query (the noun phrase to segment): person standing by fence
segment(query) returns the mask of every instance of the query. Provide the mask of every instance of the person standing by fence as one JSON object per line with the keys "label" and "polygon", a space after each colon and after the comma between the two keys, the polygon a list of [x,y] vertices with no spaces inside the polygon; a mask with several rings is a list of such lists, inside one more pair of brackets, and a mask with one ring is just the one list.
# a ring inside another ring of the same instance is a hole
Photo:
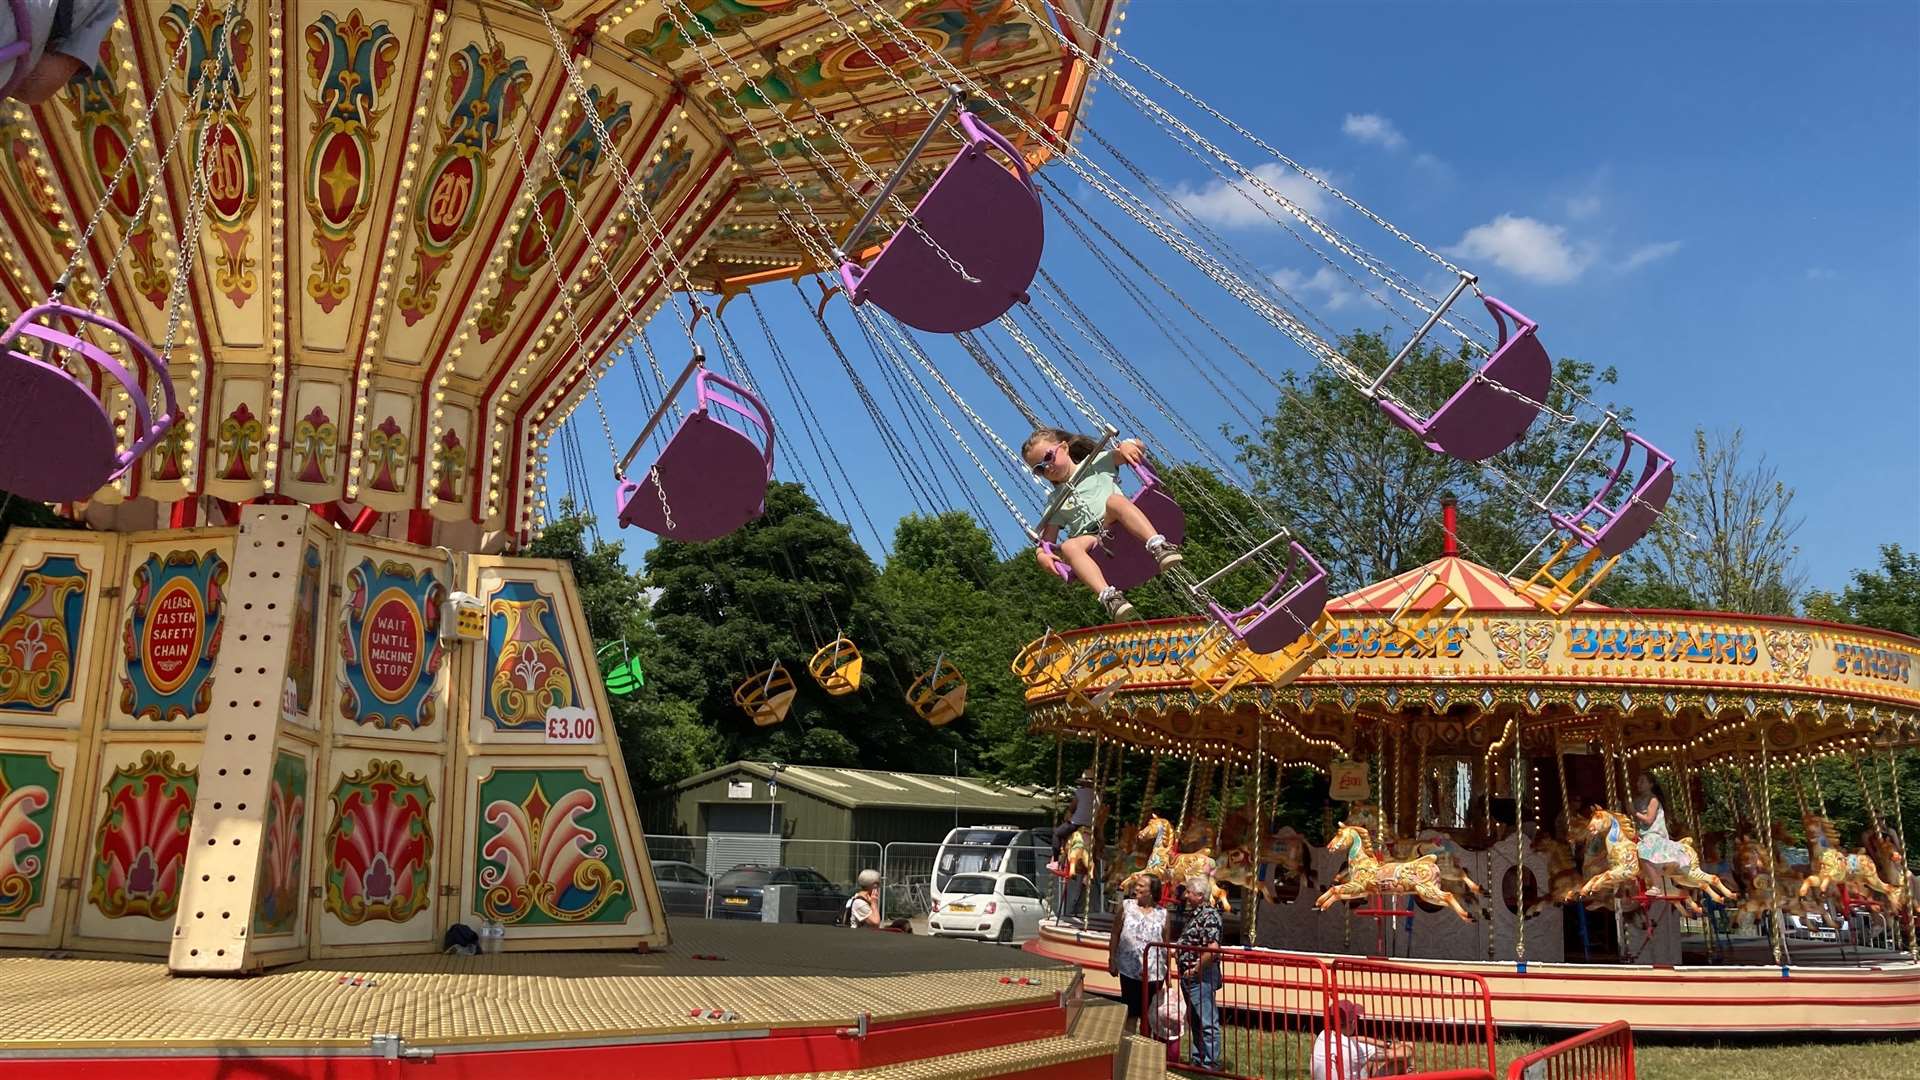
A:
{"label": "person standing by fence", "polygon": [[1192,1047],[1188,1062],[1196,1068],[1212,1071],[1221,1067],[1219,1014],[1216,1003],[1216,993],[1222,983],[1219,955],[1221,922],[1218,910],[1211,901],[1211,882],[1203,875],[1187,879],[1184,899],[1187,906],[1185,922],[1179,938],[1178,963],[1181,987],[1188,1009],[1187,1023],[1192,1033]]}
{"label": "person standing by fence", "polygon": [[848,901],[843,916],[843,925],[859,929],[880,929],[879,896],[880,874],[872,869],[861,870],[857,880],[858,890]]}
{"label": "person standing by fence", "polygon": [[1132,895],[1125,900],[1114,932],[1109,935],[1108,973],[1119,978],[1122,998],[1129,1020],[1139,1020],[1146,1002],[1156,997],[1166,977],[1166,949],[1149,947],[1170,939],[1168,912],[1158,903],[1162,883],[1155,875],[1142,875],[1135,878]]}

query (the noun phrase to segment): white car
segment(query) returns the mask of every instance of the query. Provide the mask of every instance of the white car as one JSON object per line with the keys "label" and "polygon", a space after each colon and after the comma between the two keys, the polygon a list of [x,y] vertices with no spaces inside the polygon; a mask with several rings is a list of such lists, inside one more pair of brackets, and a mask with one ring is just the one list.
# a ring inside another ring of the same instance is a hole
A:
{"label": "white car", "polygon": [[1028,878],[1015,873],[990,873],[956,874],[947,879],[945,887],[934,895],[929,918],[929,931],[933,936],[962,937],[1008,943],[1033,937],[1046,911],[1040,892]]}

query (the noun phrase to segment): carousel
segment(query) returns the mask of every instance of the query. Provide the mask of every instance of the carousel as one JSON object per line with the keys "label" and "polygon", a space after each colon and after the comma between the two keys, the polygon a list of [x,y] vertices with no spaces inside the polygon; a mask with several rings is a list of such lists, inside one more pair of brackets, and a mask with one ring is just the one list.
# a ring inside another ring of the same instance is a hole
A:
{"label": "carousel", "polygon": [[[1089,900],[1044,927],[1031,952],[1081,963],[1103,990],[1109,920],[1099,901],[1137,873],[1172,882],[1210,873],[1230,938],[1257,951],[1383,957],[1433,970],[1485,976],[1501,1024],[1568,1028],[1620,1017],[1645,1030],[1916,1030],[1920,961],[1897,791],[1910,783],[1895,752],[1920,743],[1920,643],[1896,634],[1798,619],[1724,613],[1612,609],[1587,600],[1559,616],[1543,610],[1529,586],[1459,556],[1449,535],[1443,558],[1330,601],[1297,653],[1222,672],[1207,660],[1207,625],[1180,619],[1086,629],[1037,641],[1019,662],[1035,730],[1091,742],[1104,785],[1122,769],[1148,769],[1143,806],[1113,808],[1111,857],[1075,863]],[[1870,817],[1859,834],[1836,832],[1813,763],[1846,760]],[[1280,822],[1277,797],[1303,768],[1325,775],[1329,802],[1315,820]]]}

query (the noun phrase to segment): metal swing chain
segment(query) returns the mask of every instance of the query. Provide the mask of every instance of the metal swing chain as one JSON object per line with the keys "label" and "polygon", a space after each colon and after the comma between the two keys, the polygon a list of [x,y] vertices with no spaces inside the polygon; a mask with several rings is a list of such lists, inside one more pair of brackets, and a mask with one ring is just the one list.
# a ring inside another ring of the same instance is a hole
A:
{"label": "metal swing chain", "polygon": [[746,296],[781,376],[795,402],[799,405],[804,428],[817,459],[821,462],[836,501],[845,517],[845,502],[831,472],[825,468],[828,459],[846,482],[848,490],[868,527],[879,541],[880,536],[843,463],[834,449],[831,440],[826,440],[827,453],[822,454],[816,433],[812,407],[799,390],[799,382],[774,334],[754,293],[747,289]]}
{"label": "metal swing chain", "polygon": [[[72,275],[80,266],[93,235],[103,220],[106,212],[135,157],[130,151],[122,159],[112,179],[105,184],[100,199],[76,243],[73,252],[49,291],[49,301],[58,299],[70,284]],[[191,35],[183,34],[161,76],[161,86],[150,97],[134,140],[153,134],[153,120],[175,69],[179,67],[191,43]],[[104,292],[132,235],[150,207],[159,183],[150,183],[100,281],[100,290]],[[183,133],[190,125],[184,116],[157,167],[162,174]],[[222,19],[229,31],[239,8],[239,0],[230,0]],[[207,0],[196,0],[189,20],[196,25]],[[196,115],[203,106],[195,91],[189,96],[194,107],[188,115]],[[223,33],[223,47],[231,58],[230,37]]]}
{"label": "metal swing chain", "polygon": [[1039,415],[1016,391],[1009,381],[1006,373],[994,358],[988,355],[972,330],[952,335],[1028,424],[1036,428],[1043,426]]}
{"label": "metal swing chain", "polygon": [[[1161,73],[1111,39],[1103,37],[1065,8],[1049,4],[1049,8],[1110,50],[1128,60],[1211,117],[1269,154],[1445,269],[1451,274],[1461,274],[1460,268],[1292,159]],[[1090,62],[1107,70],[1110,78],[1121,81],[1112,71],[1112,63],[1102,64],[1088,57],[1075,41],[1060,31],[1050,19],[1037,19],[1072,49]],[[1018,0],[1023,10],[1032,18],[1023,0]]]}
{"label": "metal swing chain", "polygon": [[[732,54],[705,26],[683,0],[665,0],[681,9],[694,24],[700,26],[704,36],[716,46],[725,61],[759,100],[769,108],[794,140],[803,156],[813,155],[823,174],[831,177],[854,201],[859,199],[859,191],[819,156],[813,142],[768,99]],[[885,196],[905,225],[935,252],[955,274],[968,284],[978,284],[980,279],[970,274],[965,267],[929,234],[897,194],[889,192]],[[868,182],[886,180],[872,170],[863,157],[842,136],[837,126],[820,113],[809,98],[799,94],[798,100]],[[832,252],[844,262],[846,254],[835,244]],[[776,153],[761,140],[771,161]],[[884,62],[869,51],[868,55],[884,68]],[[716,79],[716,84],[724,90],[725,84]],[[669,13],[678,27],[680,21]]]}
{"label": "metal swing chain", "polygon": [[[1234,132],[1265,151],[1369,220],[1446,269],[1450,274],[1464,276],[1463,270],[1416,240],[1393,224],[1289,157],[1164,75],[1114,41],[1100,36],[1069,12],[1060,11],[1066,19],[1119,55],[1124,57],[1170,89]],[[1371,256],[1362,259],[1349,253],[1361,266],[1371,268],[1376,276],[1427,314],[1432,315],[1435,309],[1427,305],[1437,302],[1435,297],[1411,279],[1394,271],[1383,262],[1374,270],[1370,264]],[[1138,88],[1113,72],[1111,63],[1100,65],[1049,20],[1041,20],[1066,45],[1098,67],[1105,67],[1111,79],[1122,87],[1123,94],[1129,91],[1140,95]],[[1484,352],[1486,348],[1482,341],[1476,340],[1443,317],[1442,322],[1466,343]],[[1598,411],[1606,411],[1556,378],[1554,384],[1582,403]],[[1194,138],[1229,164],[1234,164],[1224,153],[1196,133]],[[1395,280],[1403,280],[1427,299],[1425,304],[1409,294]],[[1248,182],[1265,187],[1256,177],[1248,176]],[[1485,338],[1479,327],[1469,321],[1468,325]],[[1548,410],[1557,417],[1565,415]],[[1283,198],[1272,192],[1272,197]],[[1151,101],[1141,94],[1142,100]]]}
{"label": "metal swing chain", "polygon": [[[549,259],[555,266],[555,290],[574,340],[575,350],[587,367],[586,381],[616,473],[620,467],[620,452],[592,370],[595,361],[586,344],[573,299],[574,285],[563,278],[560,269],[559,256],[542,207],[535,201],[530,209]],[[536,141],[537,150],[558,183],[568,214],[586,226],[570,184],[562,174],[556,156],[543,133]],[[518,125],[508,124],[508,130],[523,185],[527,183],[529,158],[523,151]],[[475,3],[490,52],[501,47],[484,4]],[[609,156],[619,156],[619,146],[601,142],[598,147]],[[596,113],[592,101],[580,101],[580,106],[587,112]],[[589,229],[587,236],[588,254],[596,244]]]}
{"label": "metal swing chain", "polygon": [[852,384],[893,463],[907,481],[910,495],[930,517],[937,502],[925,488],[918,473],[912,468],[895,432],[887,424],[864,379],[860,376],[821,314],[812,306],[796,278],[792,283],[804,307],[812,314],[840,365]]}
{"label": "metal swing chain", "polygon": [[[1024,530],[1031,527],[1015,503],[951,422],[919,381],[909,378],[914,386],[921,394],[929,409],[937,415],[950,434],[971,460]],[[968,418],[978,427],[986,431],[1003,450],[1012,451],[997,439],[964,401],[939,374],[936,368],[922,356],[922,363]],[[877,337],[883,349],[903,374],[910,376],[912,371],[894,351],[893,345],[881,337]],[[854,316],[865,325],[869,322],[866,313],[854,308]]]}

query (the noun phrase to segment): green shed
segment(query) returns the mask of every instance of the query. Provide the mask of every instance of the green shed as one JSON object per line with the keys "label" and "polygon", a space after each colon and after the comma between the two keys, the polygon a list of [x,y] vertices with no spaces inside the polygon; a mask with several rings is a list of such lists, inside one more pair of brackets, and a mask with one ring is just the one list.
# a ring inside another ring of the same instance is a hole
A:
{"label": "green shed", "polygon": [[955,827],[992,824],[1032,828],[1050,828],[1056,814],[1051,790],[969,778],[821,766],[782,766],[740,760],[688,778],[672,789],[674,815],[681,833],[698,837],[717,833],[776,835],[788,840],[857,841],[882,845],[895,842],[937,844]]}

